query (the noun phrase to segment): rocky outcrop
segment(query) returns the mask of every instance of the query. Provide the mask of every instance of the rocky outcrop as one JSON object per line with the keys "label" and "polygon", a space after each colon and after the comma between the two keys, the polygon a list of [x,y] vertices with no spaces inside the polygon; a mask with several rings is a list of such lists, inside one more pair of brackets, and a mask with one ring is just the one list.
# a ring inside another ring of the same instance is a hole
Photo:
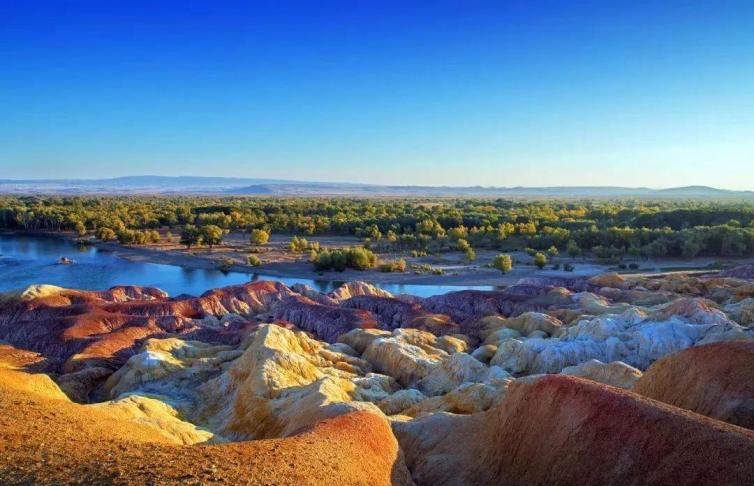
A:
{"label": "rocky outcrop", "polygon": [[361,281],[346,282],[327,296],[329,297],[337,302],[341,302],[358,296],[371,296],[389,298],[393,298],[392,294],[369,283]]}
{"label": "rocky outcrop", "polygon": [[727,304],[723,308],[726,313],[736,322],[743,326],[750,327],[754,324],[754,298],[749,297],[737,302]]}
{"label": "rocky outcrop", "polygon": [[699,344],[716,341],[751,337],[740,326],[727,319],[718,321],[719,315],[715,312],[701,316],[696,310],[689,319],[674,315],[664,321],[648,318],[641,310],[630,308],[621,314],[607,314],[581,320],[569,327],[562,330],[558,337],[550,338],[508,339],[501,341],[490,362],[517,376],[540,373],[557,373],[567,366],[573,366],[594,359],[604,362],[622,361],[639,369],[645,369],[654,361],[668,354]]}
{"label": "rocky outcrop", "polygon": [[431,349],[412,344],[399,336],[381,337],[374,340],[368,345],[362,356],[367,361],[372,364],[376,370],[394,377],[402,386],[411,386],[428,375],[448,354],[438,349],[433,352]]}
{"label": "rocky outcrop", "polygon": [[690,348],[658,360],[649,368],[635,386],[635,391],[645,396],[711,417],[754,430],[754,340],[715,343]]}
{"label": "rocky outcrop", "polygon": [[301,332],[295,332],[273,325],[264,325],[255,333],[248,346],[228,370],[200,387],[199,392],[202,398],[201,409],[196,412],[210,427],[226,437],[238,439],[256,439],[286,436],[326,418],[358,409],[366,409],[379,412],[375,406],[352,404],[357,389],[351,378],[358,372],[363,374],[366,370],[356,370],[357,365],[368,366],[357,358],[330,351],[319,342],[309,338]]}
{"label": "rocky outcrop", "polygon": [[510,484],[514,485],[545,484],[601,485],[605,484],[688,485],[746,484],[754,474],[754,464],[749,459],[754,453],[754,433],[646,399],[636,394],[578,378],[560,375],[551,375],[537,379],[521,380],[511,385],[505,400],[487,412],[467,416],[436,414],[415,420],[394,422],[394,428],[415,481],[420,485]]}

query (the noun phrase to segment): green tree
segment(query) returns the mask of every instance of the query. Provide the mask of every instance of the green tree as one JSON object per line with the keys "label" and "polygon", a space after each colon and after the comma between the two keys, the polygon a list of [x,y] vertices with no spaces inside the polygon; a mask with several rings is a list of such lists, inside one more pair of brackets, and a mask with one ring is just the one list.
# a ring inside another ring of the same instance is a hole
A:
{"label": "green tree", "polygon": [[111,229],[107,227],[100,227],[97,231],[97,238],[103,241],[111,241],[117,238],[116,232]]}
{"label": "green tree", "polygon": [[374,267],[376,263],[376,257],[372,251],[362,248],[352,248],[347,251],[347,264],[348,266],[358,270],[366,270]]}
{"label": "green tree", "polygon": [[253,245],[264,245],[268,242],[270,235],[268,232],[262,229],[253,229],[250,234],[250,243]]}
{"label": "green tree", "polygon": [[313,262],[315,270],[329,270],[332,266],[332,259],[329,250],[325,249],[318,253],[315,260]]}
{"label": "green tree", "polygon": [[573,258],[581,254],[581,249],[578,244],[575,240],[569,240],[567,244],[567,246],[566,250],[569,256]]}
{"label": "green tree", "polygon": [[544,267],[547,263],[547,259],[546,255],[540,252],[539,252],[534,255],[534,264],[540,269],[544,268]]}
{"label": "green tree", "polygon": [[511,270],[513,266],[513,262],[511,256],[506,254],[499,254],[494,258],[492,263],[492,267],[498,269],[503,273],[507,273]]}
{"label": "green tree", "polygon": [[117,238],[120,244],[126,245],[130,245],[136,243],[136,235],[134,231],[128,229],[124,229],[117,232]]}
{"label": "green tree", "polygon": [[184,245],[189,249],[194,245],[198,245],[202,243],[202,235],[200,231],[196,226],[192,225],[185,225],[181,233],[180,243]]}
{"label": "green tree", "polygon": [[448,237],[452,240],[457,241],[465,240],[468,236],[468,229],[464,226],[460,226],[456,227],[450,228],[447,232]]}
{"label": "green tree", "polygon": [[344,251],[340,250],[335,250],[331,255],[332,268],[336,271],[341,272],[347,268],[348,264],[348,257]]}
{"label": "green tree", "polygon": [[547,251],[547,254],[551,257],[553,257],[558,256],[559,252],[558,248],[556,246],[552,245],[552,247],[551,245]]}
{"label": "green tree", "polygon": [[86,227],[81,221],[77,221],[75,225],[75,230],[80,237],[81,237],[85,236],[87,232]]}

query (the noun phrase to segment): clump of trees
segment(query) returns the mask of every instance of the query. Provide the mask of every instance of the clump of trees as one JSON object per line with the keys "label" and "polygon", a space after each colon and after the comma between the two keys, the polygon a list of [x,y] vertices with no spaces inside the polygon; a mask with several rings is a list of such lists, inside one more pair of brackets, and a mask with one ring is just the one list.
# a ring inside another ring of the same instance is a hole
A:
{"label": "clump of trees", "polygon": [[321,271],[328,270],[343,271],[347,268],[359,270],[367,270],[373,268],[377,265],[377,257],[373,252],[368,249],[357,247],[342,249],[325,249],[318,252],[312,261],[315,270]]}
{"label": "clump of trees", "polygon": [[102,227],[97,230],[96,235],[97,238],[102,241],[112,241],[117,239],[117,233],[111,229],[106,227]]}
{"label": "clump of trees", "polygon": [[154,230],[146,230],[144,231],[136,230],[123,229],[118,231],[116,235],[118,242],[124,245],[144,245],[154,243],[158,243],[160,240],[160,233]]}
{"label": "clump of trees", "polygon": [[293,252],[315,251],[319,251],[321,245],[317,242],[310,242],[304,238],[299,238],[298,236],[294,236],[288,246],[289,250]]}
{"label": "clump of trees", "polygon": [[270,236],[268,232],[263,229],[253,229],[250,233],[250,244],[255,245],[261,246],[267,244]]}

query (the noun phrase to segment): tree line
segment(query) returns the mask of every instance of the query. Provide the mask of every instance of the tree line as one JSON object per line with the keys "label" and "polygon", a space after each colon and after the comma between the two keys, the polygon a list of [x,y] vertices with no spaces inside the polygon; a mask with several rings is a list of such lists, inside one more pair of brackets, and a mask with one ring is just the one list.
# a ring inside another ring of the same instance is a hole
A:
{"label": "tree line", "polygon": [[607,200],[568,201],[491,199],[398,199],[191,197],[137,196],[66,197],[60,196],[2,196],[0,200],[0,229],[34,231],[74,231],[81,235],[91,234],[103,240],[117,240],[126,244],[148,244],[160,238],[159,230],[175,231],[187,246],[220,244],[229,231],[249,231],[251,242],[258,244],[272,233],[306,236],[317,235],[355,236],[364,239],[366,246],[375,251],[408,250],[419,251],[463,251],[470,260],[475,257],[474,249],[486,248],[504,251],[523,248],[545,251],[553,247],[574,256],[588,251],[603,259],[616,259],[627,255],[651,257],[676,256],[754,256],[754,202]]}

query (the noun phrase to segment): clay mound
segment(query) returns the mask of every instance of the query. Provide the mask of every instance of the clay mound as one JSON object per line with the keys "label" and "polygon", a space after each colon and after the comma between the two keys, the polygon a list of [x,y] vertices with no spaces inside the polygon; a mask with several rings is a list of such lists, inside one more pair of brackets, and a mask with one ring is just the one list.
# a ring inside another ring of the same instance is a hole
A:
{"label": "clay mound", "polygon": [[673,485],[732,485],[749,484],[754,474],[754,432],[650,400],[630,392],[574,377],[559,375],[548,375],[534,380],[521,380],[510,386],[506,399],[498,406],[486,412],[465,416],[438,414],[410,422],[397,422],[394,426],[414,479],[420,485],[521,485],[544,484],[593,485],[616,484]]}
{"label": "clay mound", "polygon": [[655,362],[645,373],[635,386],[635,392],[651,398],[750,429],[754,429],[754,341],[729,341],[693,347],[667,356]]}
{"label": "clay mound", "polygon": [[34,375],[0,368],[0,484],[67,484],[73,482],[85,484],[204,484],[208,483],[297,485],[302,484],[407,485],[411,482],[396,441],[385,418],[368,412],[356,412],[320,422],[310,429],[289,438],[216,445],[176,445],[150,427],[109,413],[107,408],[76,404],[42,391],[25,389],[19,385]]}
{"label": "clay mound", "polygon": [[593,276],[587,280],[589,284],[595,287],[602,288],[602,287],[618,289],[626,289],[630,283],[620,274],[612,272],[614,273],[607,273]]}

